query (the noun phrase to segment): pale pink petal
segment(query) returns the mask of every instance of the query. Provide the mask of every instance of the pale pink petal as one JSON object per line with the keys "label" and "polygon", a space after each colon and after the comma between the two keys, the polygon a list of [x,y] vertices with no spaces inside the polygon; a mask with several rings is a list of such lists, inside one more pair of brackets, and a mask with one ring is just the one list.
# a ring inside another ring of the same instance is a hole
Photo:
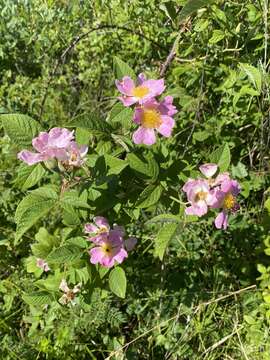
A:
{"label": "pale pink petal", "polygon": [[185,212],[186,212],[187,215],[195,215],[200,217],[206,214],[208,210],[208,208],[205,202],[204,201],[201,201],[195,205],[194,203],[191,207],[186,208]]}
{"label": "pale pink petal", "polygon": [[128,257],[127,251],[123,248],[121,248],[119,252],[114,256],[114,261],[115,259],[118,263],[122,263],[124,260],[124,259]]}
{"label": "pale pink petal", "polygon": [[177,113],[177,109],[176,108],[173,104],[173,97],[171,96],[166,96],[161,102],[159,105],[159,110],[162,115],[165,115],[172,116]]}
{"label": "pale pink petal", "polygon": [[204,164],[199,167],[199,169],[204,176],[208,178],[210,178],[217,172],[218,166],[217,164],[211,163],[207,163],[209,164]]}
{"label": "pale pink petal", "polygon": [[37,136],[39,137],[33,138],[32,143],[33,147],[39,152],[42,152],[47,149],[46,148],[48,143],[48,140],[49,136],[47,132],[42,132]]}
{"label": "pale pink petal", "polygon": [[83,284],[79,283],[76,285],[75,286],[72,291],[73,291],[74,294],[78,293],[78,291],[79,293],[81,289],[81,285]]}
{"label": "pale pink petal", "polygon": [[184,184],[183,188],[182,188],[184,192],[188,192],[194,185],[196,181],[197,180],[192,179],[188,179],[186,183]]}
{"label": "pale pink petal", "polygon": [[116,86],[119,91],[120,92],[125,95],[131,96],[132,95],[132,91],[135,87],[134,81],[129,77],[125,75],[121,81],[117,80],[115,82]]}
{"label": "pale pink petal", "polygon": [[101,263],[102,262],[105,255],[105,254],[101,247],[94,247],[96,248],[92,248],[89,252],[90,256],[90,262],[93,264]]}
{"label": "pale pink petal", "polygon": [[94,222],[95,222],[97,226],[102,227],[106,227],[108,230],[110,227],[108,221],[105,217],[99,216],[98,216],[94,218]]}
{"label": "pale pink petal", "polygon": [[133,134],[132,138],[134,143],[137,144],[153,145],[156,141],[156,138],[155,133],[153,129],[148,129],[143,127],[139,127]]}
{"label": "pale pink petal", "polygon": [[220,173],[216,178],[214,181],[213,186],[216,186],[221,185],[222,182],[226,180],[230,180],[230,176],[228,172],[223,172],[225,173]]}
{"label": "pale pink petal", "polygon": [[59,286],[59,289],[66,293],[70,290],[65,279],[62,279],[62,280]]}
{"label": "pale pink petal", "polygon": [[142,73],[140,73],[137,78],[137,82],[140,87],[146,80],[146,76]]}
{"label": "pale pink petal", "polygon": [[159,95],[165,90],[164,79],[155,80],[151,79],[150,80],[146,80],[142,85],[146,87],[150,90],[152,96],[151,97],[157,96]]}
{"label": "pale pink petal", "polygon": [[74,131],[69,131],[68,129],[62,128],[52,128],[49,132],[48,146],[51,147],[62,148],[66,148],[69,144],[72,139],[73,141],[74,135]]}
{"label": "pale pink petal", "polygon": [[125,96],[121,97],[118,97],[118,99],[122,102],[124,106],[128,107],[136,103],[137,102],[137,98],[132,96]]}
{"label": "pale pink petal", "polygon": [[102,265],[106,267],[110,268],[114,265],[115,259],[115,257],[112,257],[106,256],[100,261],[101,265]]}
{"label": "pale pink petal", "polygon": [[18,159],[19,159],[23,161],[29,165],[32,165],[42,161],[47,160],[47,158],[41,154],[38,153],[34,153],[27,150],[23,150],[17,154]]}
{"label": "pale pink petal", "polygon": [[161,116],[162,122],[162,123],[157,129],[157,131],[161,134],[166,137],[170,137],[172,133],[172,130],[175,124],[175,123],[174,119],[168,116],[163,115]]}
{"label": "pale pink petal", "polygon": [[86,223],[88,224],[85,224],[84,228],[84,232],[89,233],[96,233],[98,231],[98,227],[95,225],[90,223]]}
{"label": "pale pink petal", "polygon": [[223,212],[220,212],[217,216],[215,220],[215,224],[216,228],[221,229],[223,227],[225,229],[227,228],[228,224],[228,214],[226,212],[222,211]]}
{"label": "pale pink petal", "polygon": [[44,271],[46,272],[50,271],[50,268],[46,262],[44,265]]}
{"label": "pale pink petal", "polygon": [[81,158],[85,157],[87,155],[88,151],[88,147],[87,145],[83,145],[79,147],[79,151]]}
{"label": "pale pink petal", "polygon": [[134,112],[133,119],[134,122],[139,125],[142,123],[143,115],[143,109],[141,107],[137,107]]}
{"label": "pale pink petal", "polygon": [[128,238],[125,242],[125,247],[127,251],[129,251],[133,250],[133,249],[137,243],[137,239],[135,237],[132,237]]}

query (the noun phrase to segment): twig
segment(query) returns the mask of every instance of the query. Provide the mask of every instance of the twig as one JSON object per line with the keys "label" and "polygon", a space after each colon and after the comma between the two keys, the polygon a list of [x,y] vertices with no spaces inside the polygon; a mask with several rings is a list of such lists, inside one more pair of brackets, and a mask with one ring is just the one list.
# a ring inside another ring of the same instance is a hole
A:
{"label": "twig", "polygon": [[205,355],[210,352],[214,350],[219,346],[221,345],[229,339],[236,334],[237,334],[238,329],[235,329],[232,333],[226,336],[208,348],[204,351],[202,355]]}
{"label": "twig", "polygon": [[57,59],[49,76],[45,89],[44,95],[41,102],[40,112],[38,117],[39,122],[43,114],[44,108],[46,101],[48,93],[49,88],[51,84],[52,80],[56,73],[60,65],[65,63],[66,56],[79,42],[95,31],[108,29],[124,31],[128,32],[141,37],[152,43],[154,45],[163,50],[167,50],[163,46],[158,43],[142,33],[132,29],[126,28],[128,27],[107,24],[103,24],[91,29],[86,32],[76,36],[72,41],[68,47],[62,52],[61,56]]}
{"label": "twig", "polygon": [[182,31],[180,31],[176,38],[170,51],[164,63],[161,67],[160,73],[160,77],[163,77],[167,69],[173,60],[176,55],[176,52],[181,35]]}

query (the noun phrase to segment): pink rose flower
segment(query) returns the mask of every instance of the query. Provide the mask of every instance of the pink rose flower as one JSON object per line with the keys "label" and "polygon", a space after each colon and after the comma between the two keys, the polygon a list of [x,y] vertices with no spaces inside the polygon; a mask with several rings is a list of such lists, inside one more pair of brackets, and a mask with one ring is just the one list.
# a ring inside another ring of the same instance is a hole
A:
{"label": "pink rose flower", "polygon": [[156,136],[155,131],[159,132],[159,133],[165,137],[170,137],[172,133],[172,130],[175,125],[175,120],[170,116],[176,112],[175,108],[172,104],[171,97],[167,97],[159,104],[155,99],[151,99],[144,103],[144,105],[135,109],[133,121],[140,126],[133,134],[133,140],[135,144],[140,144],[151,145],[156,142]]}
{"label": "pink rose flower", "polygon": [[89,233],[90,235],[87,240],[97,243],[101,240],[105,238],[107,238],[110,228],[108,221],[105,217],[98,216],[94,218],[94,223],[89,223],[85,224],[84,229],[85,233]]}
{"label": "pink rose flower", "polygon": [[125,233],[124,228],[120,226],[114,225],[113,229],[110,229],[106,218],[98,217],[95,220],[95,224],[85,224],[85,231],[94,235],[87,238],[97,246],[89,250],[90,257],[90,261],[93,265],[98,263],[105,267],[111,268],[116,263],[122,263],[124,259],[128,257],[127,251],[131,251],[135,246],[137,242],[137,238],[131,237],[126,240],[124,240]]}
{"label": "pink rose flower", "polygon": [[63,162],[63,164],[69,167],[80,167],[84,164],[85,160],[85,156],[86,156],[88,151],[88,147],[86,145],[78,146],[77,142],[71,141],[69,145],[66,150],[66,158]]}
{"label": "pink rose flower", "polygon": [[150,99],[161,94],[165,90],[164,79],[154,80],[152,79],[146,80],[144,74],[139,74],[136,85],[133,80],[129,76],[124,76],[122,81],[116,80],[116,85],[118,90],[124,95],[118,98],[123,104],[125,106],[130,106],[136,103],[143,104]]}
{"label": "pink rose flower", "polygon": [[216,191],[216,202],[211,206],[214,208],[222,208],[222,210],[217,216],[215,220],[215,224],[216,228],[221,229],[227,229],[228,225],[228,216],[229,212],[236,212],[240,207],[237,202],[236,198],[239,193],[241,189],[239,184],[236,180],[226,179],[221,183],[220,188]]}
{"label": "pink rose flower", "polygon": [[23,161],[29,165],[32,165],[39,162],[46,161],[53,158],[57,158],[59,160],[66,160],[66,149],[69,145],[71,141],[74,137],[73,131],[70,131],[64,128],[54,128],[47,132],[41,132],[38,137],[37,137],[32,140],[32,144],[37,153],[32,152],[27,150],[23,150],[18,154],[18,158]]}
{"label": "pink rose flower", "polygon": [[196,215],[200,217],[204,215],[208,212],[208,207],[214,204],[216,200],[215,195],[215,191],[210,189],[209,185],[207,180],[199,179],[195,180],[189,179],[183,187],[183,191],[186,192],[188,200],[191,205],[184,210],[187,215]]}

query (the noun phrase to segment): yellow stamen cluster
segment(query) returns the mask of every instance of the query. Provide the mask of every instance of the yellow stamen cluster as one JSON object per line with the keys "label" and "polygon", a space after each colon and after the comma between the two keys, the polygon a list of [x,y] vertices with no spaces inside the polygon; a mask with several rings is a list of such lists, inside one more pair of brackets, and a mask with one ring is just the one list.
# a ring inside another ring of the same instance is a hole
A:
{"label": "yellow stamen cluster", "polygon": [[230,193],[228,193],[225,197],[223,203],[224,210],[225,209],[229,210],[231,209],[235,206],[236,200],[235,202],[235,197]]}
{"label": "yellow stamen cluster", "polygon": [[133,89],[132,94],[133,96],[139,98],[143,98],[145,96],[149,93],[149,89],[147,87],[143,86],[138,86]]}
{"label": "yellow stamen cluster", "polygon": [[142,126],[150,129],[157,128],[162,124],[162,120],[161,119],[160,114],[157,110],[151,109],[145,109],[143,110],[142,119]]}

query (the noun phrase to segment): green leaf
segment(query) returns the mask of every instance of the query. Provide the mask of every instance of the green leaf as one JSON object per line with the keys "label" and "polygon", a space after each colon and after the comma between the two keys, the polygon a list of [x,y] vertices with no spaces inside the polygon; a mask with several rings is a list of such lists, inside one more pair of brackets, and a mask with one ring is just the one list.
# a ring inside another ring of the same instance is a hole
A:
{"label": "green leaf", "polygon": [[270,215],[270,198],[269,198],[265,201],[264,206],[264,207],[268,212]]}
{"label": "green leaf", "polygon": [[79,247],[82,248],[89,248],[89,242],[86,238],[78,236],[77,237],[73,237],[66,240],[66,244]]}
{"label": "green leaf", "polygon": [[46,259],[48,262],[59,263],[71,262],[79,258],[82,254],[82,250],[80,247],[73,245],[64,245],[54,250],[48,255]]}
{"label": "green leaf", "polygon": [[41,227],[35,236],[35,239],[38,241],[30,246],[33,254],[37,257],[44,259],[48,256],[48,254],[52,251],[53,247],[58,246],[61,240],[59,236],[52,235],[48,232],[46,228]]}
{"label": "green leaf", "polygon": [[134,81],[136,78],[136,76],[132,68],[126,63],[116,56],[113,57],[114,67],[114,71],[116,79],[121,80],[124,76],[128,76],[132,78]]}
{"label": "green leaf", "polygon": [[80,198],[76,190],[70,190],[72,191],[67,191],[62,195],[60,200],[60,204],[66,206],[64,205],[69,205],[75,208],[83,208],[87,209],[91,207],[84,201]]}
{"label": "green leaf", "polygon": [[147,165],[145,161],[141,160],[138,156],[132,153],[127,154],[127,158],[130,168],[144,175],[149,175],[149,170]]}
{"label": "green leaf", "polygon": [[107,174],[107,175],[116,174],[116,175],[122,172],[123,169],[127,166],[128,166],[128,162],[106,154],[105,157],[104,155],[106,165],[110,168]]}
{"label": "green leaf", "polygon": [[50,304],[52,301],[53,300],[51,295],[47,292],[41,291],[40,292],[36,292],[29,294],[24,294],[22,297],[25,302],[29,305],[34,306],[39,306],[47,304]]}
{"label": "green leaf", "polygon": [[37,221],[48,213],[56,205],[58,198],[57,194],[51,190],[45,187],[35,190],[24,198],[19,204],[16,210],[15,215],[15,220],[17,227],[15,239],[15,243],[19,241],[25,232],[33,226]]}
{"label": "green leaf", "polygon": [[243,163],[239,162],[238,163],[236,166],[232,165],[232,175],[233,177],[244,178],[248,175],[248,173],[246,169],[246,167]]}
{"label": "green leaf", "polygon": [[227,143],[224,145],[223,145],[214,151],[210,157],[211,161],[211,162],[219,164],[218,165],[221,173],[227,170],[230,164],[231,159],[230,150],[230,149]]}
{"label": "green leaf", "polygon": [[132,123],[133,110],[132,109],[128,107],[124,107],[121,102],[117,102],[113,107],[111,110],[109,118],[109,121],[112,123],[119,123],[126,129],[131,127]]}
{"label": "green leaf", "polygon": [[113,269],[110,273],[109,278],[109,285],[110,289],[113,293],[119,297],[124,298],[125,298],[126,290],[126,277],[125,272],[121,267],[117,266],[117,267]]}
{"label": "green leaf", "polygon": [[159,167],[157,163],[152,154],[148,154],[146,158],[142,156],[138,156],[133,153],[129,153],[126,158],[129,164],[130,168],[134,170],[145,177],[150,177],[154,180],[156,179],[159,173]]}
{"label": "green leaf", "polygon": [[10,138],[13,143],[19,146],[26,146],[31,144],[32,140],[41,130],[39,123],[30,117],[26,115],[18,114],[0,114],[0,120],[2,123],[5,132]]}
{"label": "green leaf", "polygon": [[178,227],[178,224],[172,223],[168,224],[165,224],[161,229],[158,234],[155,242],[154,255],[154,256],[158,256],[162,261],[164,254],[169,242],[174,236]]}
{"label": "green leaf", "polygon": [[112,129],[109,123],[102,119],[101,119],[99,115],[94,113],[85,113],[79,115],[71,120],[71,121],[64,126],[68,127],[72,127],[86,129],[94,135],[105,135],[103,134],[109,135],[112,130]]}
{"label": "green leaf", "polygon": [[224,32],[221,30],[214,30],[212,36],[209,40],[209,44],[215,44],[221,41],[225,36]]}
{"label": "green leaf", "polygon": [[160,185],[157,186],[153,185],[148,185],[143,191],[140,195],[137,201],[136,206],[139,208],[147,208],[157,203],[161,196],[163,189],[164,188]]}
{"label": "green leaf", "polygon": [[249,64],[244,63],[240,63],[239,66],[242,71],[247,75],[251,83],[254,87],[254,88],[260,92],[261,92],[262,84],[262,79],[261,72],[255,67]]}
{"label": "green leaf", "polygon": [[199,132],[195,132],[193,135],[193,138],[198,141],[201,142],[205,141],[208,137],[209,139],[210,134],[211,135],[209,131],[197,131]]}
{"label": "green leaf", "polygon": [[163,222],[161,223],[169,222],[180,223],[184,221],[182,220],[181,220],[179,215],[165,214],[160,214],[151,219],[146,222],[146,224],[150,224],[158,222]]}
{"label": "green leaf", "polygon": [[179,22],[181,23],[188,17],[201,8],[213,2],[212,0],[189,0],[185,5],[181,11],[179,15]]}
{"label": "green leaf", "polygon": [[32,187],[38,183],[44,176],[46,174],[46,170],[44,168],[41,164],[38,164],[31,166],[26,165],[22,163],[18,170],[18,174],[15,180],[14,185],[21,188],[24,191]]}

